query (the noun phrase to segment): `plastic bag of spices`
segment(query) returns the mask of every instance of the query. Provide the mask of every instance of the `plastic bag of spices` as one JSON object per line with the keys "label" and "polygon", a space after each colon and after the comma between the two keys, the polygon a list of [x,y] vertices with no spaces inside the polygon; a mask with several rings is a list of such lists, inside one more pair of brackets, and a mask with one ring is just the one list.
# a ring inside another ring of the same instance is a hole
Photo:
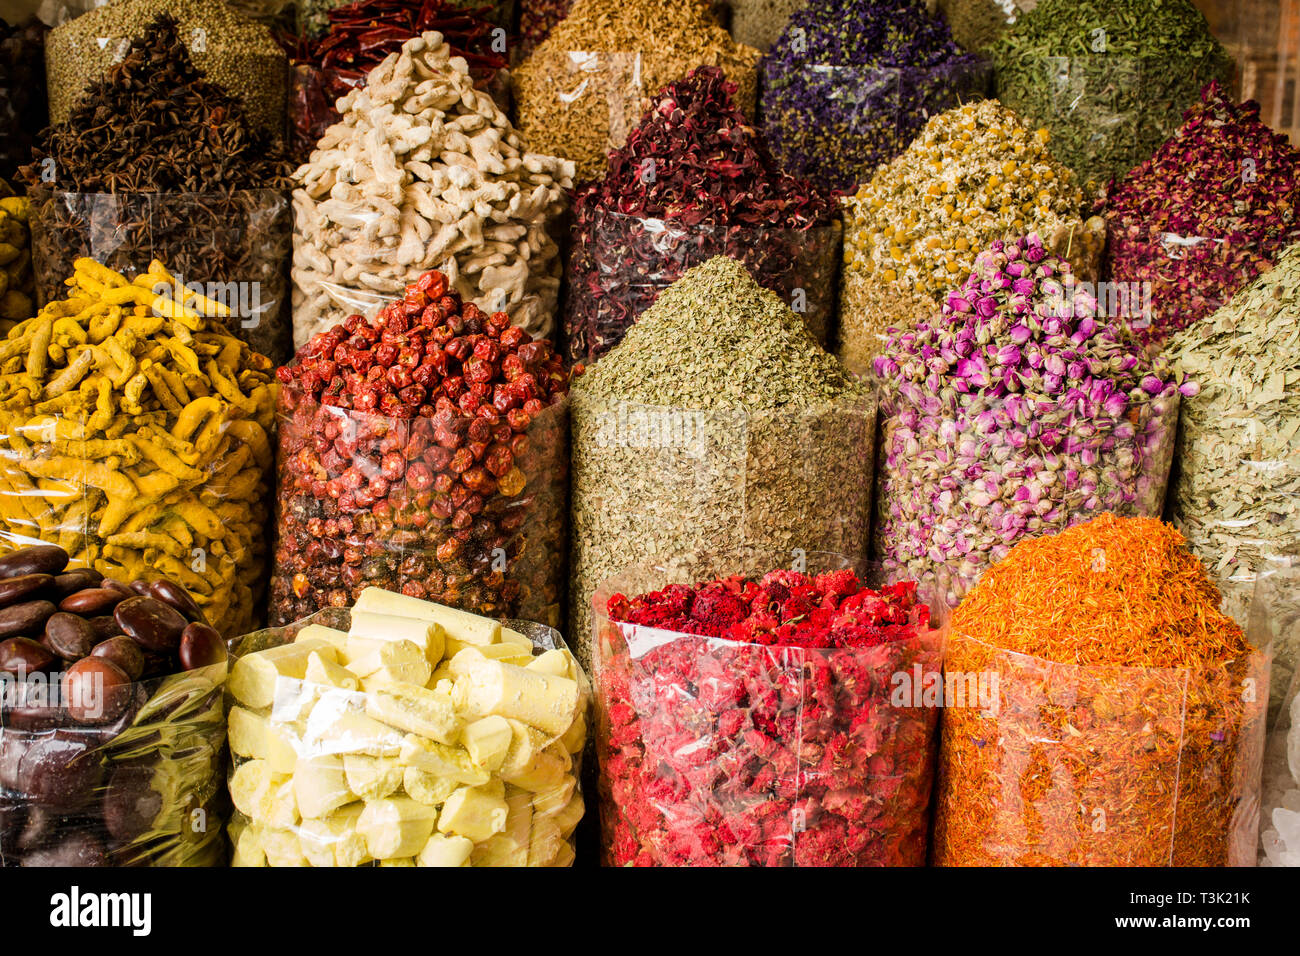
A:
{"label": "plastic bag of spices", "polygon": [[1049,254],[1036,234],[1013,242],[996,242],[976,258],[975,268],[962,287],[950,292],[942,313],[907,330],[894,330],[873,368],[881,381],[881,438],[873,554],[889,571],[926,581],[937,566],[945,568],[953,606],[987,566],[1001,560],[1020,539],[1050,533],[1102,512],[1160,515],[1171,465],[1182,389],[1193,395],[1196,387],[1172,373],[1163,359],[1150,360],[1132,336],[1125,315],[1111,315],[1083,285],[1072,286],[1069,265]]}
{"label": "plastic bag of spices", "polygon": [[574,860],[573,833],[585,811],[579,780],[591,686],[557,631],[529,621],[496,621],[373,588],[362,592],[354,608],[329,608],[295,624],[249,634],[240,641],[228,684],[229,738],[233,761],[228,785],[235,811],[229,830],[236,866],[570,866]]}
{"label": "plastic bag of spices", "polygon": [[990,674],[996,680],[997,700],[990,712],[956,709],[944,715],[932,863],[940,865],[1238,866],[1255,863],[1270,659],[1266,633],[1245,631],[1219,608],[1220,594],[1177,532],[1155,519],[1103,516],[1055,536],[1023,542],[989,571],[954,613],[944,669],[949,672]]}
{"label": "plastic bag of spices", "polygon": [[308,342],[292,366],[280,369],[278,533],[270,615],[274,623],[291,622],[326,606],[343,606],[368,586],[380,587],[498,617],[524,615],[558,624],[563,566],[556,558],[564,546],[568,464],[567,379],[550,344],[511,326],[504,311],[487,315],[449,291],[446,276],[431,272],[368,322],[357,315]]}
{"label": "plastic bag of spices", "polygon": [[940,682],[943,632],[932,627],[914,583],[882,584],[851,558],[830,553],[745,548],[736,552],[662,558],[633,568],[600,585],[593,602],[603,849],[606,865],[919,866],[925,861],[938,703],[924,700],[922,684]]}
{"label": "plastic bag of spices", "polygon": [[[1277,720],[1270,728],[1265,754],[1262,781],[1262,809],[1260,823],[1260,847],[1258,861],[1259,866],[1281,866],[1300,867],[1300,702],[1300,675],[1294,675],[1287,690],[1281,695],[1282,707]],[[1293,638],[1297,626],[1292,615],[1286,622]]]}
{"label": "plastic bag of spices", "polygon": [[136,580],[129,585],[86,568],[69,569],[70,554],[60,548],[41,544],[1,555],[0,642],[0,865],[45,866],[208,866],[224,864],[222,770],[225,732],[221,690],[226,677],[226,648],[222,636],[207,624],[195,601],[174,580]]}
{"label": "plastic bag of spices", "polygon": [[80,259],[68,281],[68,293],[13,329],[0,352],[0,542],[12,546],[44,541],[64,547],[76,563],[125,579],[152,573],[166,574],[187,588],[215,626],[230,634],[251,628],[260,610],[264,554],[276,387],[270,361],[225,331],[221,306],[183,286],[158,263],[133,281],[89,259]]}
{"label": "plastic bag of spices", "polygon": [[204,194],[142,192],[67,192],[37,188],[32,191],[31,227],[38,296],[42,306],[59,298],[66,289],[63,280],[84,256],[132,279],[146,272],[152,260],[165,261],[178,281],[228,309],[227,329],[278,365],[286,362],[293,351],[286,266],[290,256],[292,220],[288,196],[278,189],[256,189]]}

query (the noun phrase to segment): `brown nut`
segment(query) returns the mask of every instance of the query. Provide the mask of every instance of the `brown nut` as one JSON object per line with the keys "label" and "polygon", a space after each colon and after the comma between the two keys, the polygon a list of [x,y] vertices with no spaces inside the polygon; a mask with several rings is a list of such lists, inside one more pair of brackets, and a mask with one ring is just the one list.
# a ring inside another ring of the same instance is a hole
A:
{"label": "brown nut", "polygon": [[0,578],[8,578],[34,574],[43,574],[54,575],[60,573],[67,565],[70,559],[66,551],[58,546],[50,545],[36,545],[14,551],[0,558]]}
{"label": "brown nut", "polygon": [[223,662],[227,659],[227,651],[222,637],[214,628],[199,622],[192,622],[184,630],[181,637],[179,656],[182,669],[192,670],[202,667]]}
{"label": "brown nut", "polygon": [[43,644],[65,661],[76,661],[88,655],[95,643],[95,632],[93,627],[86,619],[67,612],[56,612],[46,622]]}
{"label": "brown nut", "polygon": [[47,574],[31,574],[0,580],[0,607],[11,605],[22,601],[30,600],[34,595],[52,586],[56,578]]}
{"label": "brown nut", "polygon": [[40,632],[48,618],[56,612],[55,604],[48,601],[36,600],[13,605],[0,610],[0,638],[17,635],[30,635]]}
{"label": "brown nut", "polygon": [[129,596],[114,588],[106,587],[90,587],[69,595],[60,600],[59,610],[89,617],[98,616],[110,611],[119,603]]}
{"label": "brown nut", "polygon": [[55,596],[54,600],[59,600],[71,594],[84,589],[98,586],[103,579],[103,574],[92,568],[78,568],[55,576],[53,580],[53,592]]}
{"label": "brown nut", "polygon": [[129,706],[133,693],[130,679],[124,671],[111,661],[101,657],[86,657],[72,665],[64,674],[65,705],[69,715],[78,722],[89,724],[105,723],[116,719]]}
{"label": "brown nut", "polygon": [[187,590],[172,580],[164,578],[151,582],[149,586],[149,595],[175,609],[192,622],[198,621],[202,623],[205,619],[202,611]]}
{"label": "brown nut", "polygon": [[90,656],[103,658],[117,665],[133,681],[138,680],[144,671],[145,663],[144,653],[134,640],[124,635],[119,634],[95,645],[90,652]]}
{"label": "brown nut", "polygon": [[0,642],[0,671],[28,674],[47,671],[55,664],[55,655],[51,650],[35,640],[23,637],[13,637]]}
{"label": "brown nut", "polygon": [[113,610],[116,621],[126,635],[136,640],[145,650],[167,653],[175,652],[178,647],[182,633],[188,623],[178,611],[154,598],[145,596],[134,596],[123,601]]}

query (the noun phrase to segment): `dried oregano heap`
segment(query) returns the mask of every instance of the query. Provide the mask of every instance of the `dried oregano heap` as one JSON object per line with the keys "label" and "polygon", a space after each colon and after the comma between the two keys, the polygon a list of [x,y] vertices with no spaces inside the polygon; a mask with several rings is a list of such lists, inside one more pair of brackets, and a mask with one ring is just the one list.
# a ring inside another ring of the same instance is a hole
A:
{"label": "dried oregano heap", "polygon": [[995,62],[996,96],[1031,123],[1046,125],[1053,132],[1057,156],[1088,182],[1103,187],[1111,177],[1120,176],[1150,156],[1159,143],[1179,126],[1182,111],[1192,104],[1207,82],[1231,80],[1232,61],[1210,32],[1206,19],[1189,0],[1043,0],[1021,17],[989,51]]}
{"label": "dried oregano heap", "polygon": [[645,312],[620,343],[576,381],[573,394],[572,550],[570,624],[582,660],[589,660],[590,604],[597,583],[653,554],[674,557],[752,545],[863,554],[866,546],[875,415],[868,391],[811,338],[802,319],[773,294],[761,288],[739,262],[720,256],[686,272]]}
{"label": "dried oregano heap", "polygon": [[947,293],[971,271],[976,255],[994,241],[1037,232],[1052,252],[1071,263],[1079,279],[1095,279],[1105,231],[1100,219],[1084,222],[1081,211],[1084,198],[1073,174],[1052,156],[1046,131],[1034,131],[994,100],[964,105],[933,118],[905,153],[883,168],[851,198],[844,199],[845,239],[839,355],[852,370],[863,373],[882,347],[887,327],[907,328],[939,311]]}
{"label": "dried oregano heap", "polygon": [[607,151],[621,146],[640,118],[642,97],[651,96],[700,65],[718,66],[738,88],[736,103],[748,118],[755,115],[759,51],[735,42],[714,19],[706,0],[575,0],[568,15],[512,74],[519,129],[530,149],[574,160],[579,180],[596,175],[604,168]]}
{"label": "dried oregano heap", "polygon": [[1203,91],[1202,100],[1186,112],[1182,126],[1152,157],[1115,185],[1103,204],[1109,238],[1108,259],[1115,281],[1150,283],[1154,308],[1150,324],[1137,329],[1140,337],[1159,345],[1170,335],[1210,315],[1259,274],[1291,244],[1300,240],[1300,221],[1295,214],[1300,201],[1300,151],[1261,120],[1257,102],[1233,103],[1216,84]]}
{"label": "dried oregano heap", "polygon": [[[1249,584],[1261,570],[1292,563],[1300,551],[1300,342],[1300,244],[1287,249],[1274,268],[1238,294],[1210,318],[1180,333],[1169,343],[1168,356],[1177,368],[1200,385],[1200,394],[1183,401],[1175,470],[1171,485],[1171,519],[1221,583]],[[1287,677],[1295,664],[1295,645],[1274,649],[1279,663],[1284,663]]]}

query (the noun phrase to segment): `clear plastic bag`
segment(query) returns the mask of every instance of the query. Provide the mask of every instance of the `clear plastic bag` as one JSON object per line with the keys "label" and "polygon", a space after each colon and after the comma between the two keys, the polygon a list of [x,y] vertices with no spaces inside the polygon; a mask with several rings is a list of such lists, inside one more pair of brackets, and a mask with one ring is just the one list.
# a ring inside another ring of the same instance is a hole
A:
{"label": "clear plastic bag", "polygon": [[1223,84],[1231,79],[1230,61],[1217,61],[1215,57],[1170,59],[1102,53],[1076,56],[1030,56],[1017,63],[1014,69],[1000,67],[995,73],[997,99],[1030,122],[1050,129],[1052,155],[1079,174],[1080,181],[1097,189],[1146,160],[1180,126],[1184,110],[1196,103],[1203,87],[1215,78]]}
{"label": "clear plastic bag", "polygon": [[[1277,722],[1271,726],[1265,752],[1262,779],[1262,810],[1260,820],[1260,848],[1258,865],[1300,867],[1300,673],[1292,677],[1288,690],[1280,696],[1283,702]],[[1286,627],[1293,644],[1295,640],[1296,623],[1293,616]]]}
{"label": "clear plastic bag", "polygon": [[292,223],[288,198],[278,190],[264,189],[205,194],[127,193],[73,193],[42,189],[32,191],[31,229],[38,296],[42,305],[63,296],[65,278],[72,274],[75,260],[85,255],[131,278],[147,270],[152,259],[161,260],[182,283],[199,282],[206,297],[225,304],[232,314],[226,321],[230,332],[279,365],[291,356],[287,277]]}
{"label": "clear plastic bag", "polygon": [[[942,662],[943,630],[873,647],[815,648],[764,646],[612,622],[604,609],[613,593],[630,595],[739,573],[754,577],[790,563],[791,553],[744,548],[738,552],[652,561],[602,584],[594,598],[593,642],[595,646],[603,851],[606,865],[919,866],[925,862],[938,709],[892,702],[898,675],[938,674]],[[799,552],[799,565],[810,575],[856,565],[843,555]]]}
{"label": "clear plastic bag", "polygon": [[775,549],[818,548],[865,557],[868,541],[876,409],[871,398],[835,402],[811,408],[746,411],[739,409],[674,409],[624,402],[609,404],[592,401],[575,391],[573,401],[573,472],[569,623],[579,661],[590,667],[591,600],[598,585],[627,567],[634,548],[634,556],[705,553],[761,545]]}
{"label": "clear plastic bag", "polygon": [[678,220],[635,217],[605,210],[593,210],[591,220],[581,225],[587,241],[573,244],[567,276],[568,288],[565,310],[565,339],[569,361],[591,361],[617,344],[634,321],[657,299],[659,294],[690,268],[722,254],[743,262],[759,284],[772,291],[803,316],[813,337],[826,346],[835,309],[836,279],[842,230],[839,222],[803,230],[771,228],[762,223],[710,224],[687,225]]}
{"label": "clear plastic bag", "polygon": [[[279,426],[280,470],[276,552],[271,587],[271,622],[284,625],[325,607],[349,605],[364,587],[376,586],[493,617],[522,617],[558,626],[562,598],[568,481],[568,403],[563,400],[535,416],[525,432],[510,437],[507,457],[500,457],[499,441],[489,431],[482,465],[463,472],[481,490],[469,497],[451,450],[437,444],[431,419],[396,419],[318,404],[288,385],[281,389]],[[486,421],[466,414],[450,425],[469,442],[477,441]]]}
{"label": "clear plastic bag", "polygon": [[1160,516],[1174,451],[1179,399],[1159,397],[1120,418],[1070,426],[1073,407],[984,397],[963,408],[937,399],[910,398],[887,386],[881,398],[881,437],[872,556],[892,575],[905,575],[928,584],[940,568],[945,572],[949,604],[954,607],[986,567],[1004,557],[1020,539],[1053,533],[1101,514]]}
{"label": "clear plastic bag", "polygon": [[[333,663],[335,655],[327,639],[297,638],[304,628],[315,624],[347,632],[351,618],[346,608],[328,608],[302,622],[252,633],[240,640],[228,695],[232,766],[229,786],[235,809],[229,831],[237,866],[339,866],[382,865],[451,866],[570,866],[574,860],[573,833],[584,813],[579,767],[585,742],[590,685],[579,667],[569,671],[578,685],[578,715],[564,728],[541,729],[518,718],[501,719],[512,735],[503,759],[490,771],[469,754],[461,729],[468,718],[456,708],[455,694],[437,686],[445,660],[424,687],[353,679],[352,687],[319,683],[307,677],[307,653],[316,648]],[[241,658],[280,647],[273,682],[252,692],[240,676]],[[521,653],[534,658],[566,646],[557,631],[534,622],[504,622],[533,643]],[[430,708],[398,713],[389,705],[406,693],[415,695]],[[340,663],[332,673],[345,682],[351,675]],[[437,713],[445,715],[444,724],[435,726]]]}
{"label": "clear plastic bag", "polygon": [[991,674],[996,681],[997,706],[990,712],[958,707],[945,712],[941,736],[932,863],[940,866],[1053,865],[1114,866],[1246,866],[1254,864],[1259,820],[1259,786],[1270,657],[1266,649],[1215,669],[1070,666],[990,646],[953,630],[945,657],[945,671]]}
{"label": "clear plastic bag", "polygon": [[129,702],[120,716],[107,723],[77,723],[68,716],[58,682],[14,681],[9,673],[0,676],[5,702],[0,714],[0,866],[224,866],[227,857],[222,831],[226,802],[223,776],[225,736],[222,695],[227,665],[221,663],[171,676],[144,680],[123,687]]}
{"label": "clear plastic bag", "polygon": [[849,192],[872,175],[877,166],[890,161],[907,147],[931,116],[987,94],[991,71],[988,62],[967,54],[933,67],[886,67],[813,65],[791,72],[777,59],[764,60],[761,108],[764,131],[773,154],[786,173],[808,179],[824,189]]}

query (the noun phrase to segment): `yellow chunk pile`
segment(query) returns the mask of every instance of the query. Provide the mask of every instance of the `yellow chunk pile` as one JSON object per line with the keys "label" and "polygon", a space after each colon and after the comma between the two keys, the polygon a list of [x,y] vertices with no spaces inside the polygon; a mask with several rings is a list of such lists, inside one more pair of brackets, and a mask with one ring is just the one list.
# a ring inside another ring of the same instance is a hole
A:
{"label": "yellow chunk pile", "polygon": [[238,814],[230,828],[236,866],[359,866],[365,864],[431,866],[568,866],[575,855],[569,838],[585,811],[575,764],[584,746],[590,688],[579,664],[565,648],[537,652],[529,638],[487,618],[376,588],[366,588],[358,598],[347,633],[312,623],[300,629],[293,641],[239,657],[230,676],[229,744],[236,761],[229,789]]}
{"label": "yellow chunk pile", "polygon": [[886,328],[910,326],[940,309],[948,291],[959,286],[972,269],[976,256],[995,240],[1016,238],[1037,231],[1055,254],[1069,261],[1081,278],[1095,279],[1104,240],[1104,223],[1096,217],[1084,222],[1081,212],[1085,199],[1073,173],[1050,156],[1047,130],[1032,131],[996,100],[984,100],[959,107],[932,118],[910,147],[843,202],[845,225],[843,296],[839,355],[853,371],[863,373],[881,349]]}
{"label": "yellow chunk pile", "polygon": [[0,179],[0,334],[7,333],[16,320],[24,319],[31,315],[33,306],[34,280],[31,265],[30,236],[28,221],[30,205],[25,197],[12,195],[10,188]]}
{"label": "yellow chunk pile", "polygon": [[276,390],[269,361],[226,332],[220,320],[226,308],[178,285],[158,261],[133,281],[85,257],[77,260],[67,296],[14,327],[0,344],[0,538],[12,547],[41,542],[58,544],[73,556],[73,566],[90,565],[121,580],[167,576],[184,585],[217,628],[235,633],[250,629],[261,586],[267,483],[274,462],[268,436],[273,424]]}

